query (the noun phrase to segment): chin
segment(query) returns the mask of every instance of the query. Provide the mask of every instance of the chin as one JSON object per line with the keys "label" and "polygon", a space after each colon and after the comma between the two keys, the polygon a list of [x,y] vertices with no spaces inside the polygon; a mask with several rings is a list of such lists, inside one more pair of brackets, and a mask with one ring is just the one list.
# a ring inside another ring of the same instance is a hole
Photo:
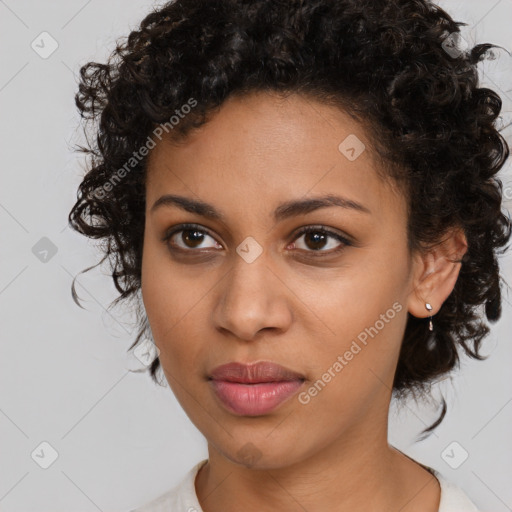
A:
{"label": "chin", "polygon": [[247,440],[232,439],[229,445],[221,446],[217,445],[217,449],[221,455],[233,463],[248,469],[259,470],[269,470],[282,468],[297,463],[306,458],[307,454],[297,452],[297,444],[290,441],[286,442],[276,438],[273,443],[264,433],[260,441],[254,440],[254,436],[245,438]]}

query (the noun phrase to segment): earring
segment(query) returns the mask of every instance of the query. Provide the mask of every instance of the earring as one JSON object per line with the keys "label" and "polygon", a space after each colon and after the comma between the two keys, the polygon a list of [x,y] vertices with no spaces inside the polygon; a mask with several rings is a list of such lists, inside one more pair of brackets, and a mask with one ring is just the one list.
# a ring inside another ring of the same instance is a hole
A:
{"label": "earring", "polygon": [[[433,331],[433,328],[432,315],[430,315],[429,326],[429,330],[432,331]],[[432,307],[430,303],[425,303],[425,306],[428,311],[431,312],[433,308]]]}

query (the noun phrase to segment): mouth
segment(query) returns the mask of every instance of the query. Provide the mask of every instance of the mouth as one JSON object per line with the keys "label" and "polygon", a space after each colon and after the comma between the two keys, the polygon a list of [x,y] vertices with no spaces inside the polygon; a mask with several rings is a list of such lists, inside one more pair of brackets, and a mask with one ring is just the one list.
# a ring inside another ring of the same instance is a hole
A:
{"label": "mouth", "polygon": [[261,416],[269,413],[296,394],[305,381],[305,376],[282,366],[271,362],[261,362],[250,364],[235,363],[222,365],[214,369],[208,378],[210,386],[218,400],[228,411],[237,415],[248,416]]}

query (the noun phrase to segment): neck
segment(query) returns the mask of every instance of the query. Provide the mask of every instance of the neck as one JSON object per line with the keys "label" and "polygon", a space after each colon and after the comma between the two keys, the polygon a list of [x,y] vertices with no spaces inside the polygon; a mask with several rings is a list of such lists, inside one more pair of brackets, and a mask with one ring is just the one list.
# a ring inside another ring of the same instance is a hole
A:
{"label": "neck", "polygon": [[217,512],[279,510],[283,512],[305,510],[309,512],[330,510],[338,512],[374,512],[391,509],[407,512],[437,512],[440,493],[439,485],[434,477],[419,465],[388,444],[387,439],[387,410],[381,413],[378,422],[374,412],[372,420],[355,425],[336,440],[311,455],[290,464],[262,469],[257,467],[248,468],[229,459],[209,444],[209,462],[203,466],[196,479],[196,491],[204,512]]}

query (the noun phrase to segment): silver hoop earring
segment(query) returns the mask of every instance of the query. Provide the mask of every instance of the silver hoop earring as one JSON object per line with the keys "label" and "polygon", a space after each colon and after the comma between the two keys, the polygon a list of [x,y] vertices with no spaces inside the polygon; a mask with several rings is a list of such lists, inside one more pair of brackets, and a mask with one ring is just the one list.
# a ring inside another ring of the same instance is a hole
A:
{"label": "silver hoop earring", "polygon": [[[433,331],[433,328],[432,315],[430,315],[429,324],[429,330],[432,331]],[[432,307],[430,303],[425,303],[425,306],[428,311],[431,312],[433,308]]]}

